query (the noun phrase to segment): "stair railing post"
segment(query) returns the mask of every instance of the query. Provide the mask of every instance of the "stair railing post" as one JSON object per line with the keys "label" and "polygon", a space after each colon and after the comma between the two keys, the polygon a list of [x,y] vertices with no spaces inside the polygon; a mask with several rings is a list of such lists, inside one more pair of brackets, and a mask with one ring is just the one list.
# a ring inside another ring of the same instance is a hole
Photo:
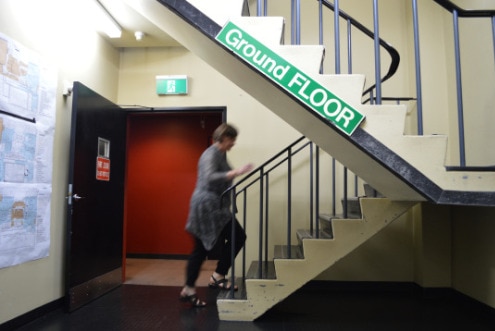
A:
{"label": "stair railing post", "polygon": [[292,184],[292,149],[293,148],[289,147],[288,152],[288,188],[287,197],[288,201],[287,205],[288,211],[288,220],[287,225],[288,223],[287,234],[287,245],[288,255],[287,255],[290,260],[291,256],[291,211],[292,207],[291,202],[292,202],[291,198]]}
{"label": "stair railing post", "polygon": [[[231,217],[232,226],[231,227],[231,284],[235,284],[235,228],[236,216],[235,216],[237,208],[236,201],[235,186],[231,191],[231,202],[232,206]],[[234,286],[231,286],[230,293],[230,297],[234,299]]]}
{"label": "stair railing post", "polygon": [[418,13],[417,0],[412,0],[413,20],[414,39],[415,59],[415,67],[416,83],[417,105],[417,135],[423,135],[423,123],[422,100],[422,87],[421,68],[420,53],[419,30],[419,26]]}
{"label": "stair railing post", "polygon": [[335,158],[332,158],[332,213],[334,217],[336,214],[336,172],[335,167],[336,163]]}
{"label": "stair railing post", "polygon": [[[319,44],[322,45],[323,45],[323,5],[322,0],[319,0]],[[322,68],[320,68],[320,73],[322,73]]]}
{"label": "stair railing post", "polygon": [[374,28],[374,38],[375,60],[375,72],[376,94],[376,103],[381,104],[382,91],[381,88],[381,77],[380,79],[381,71],[380,46],[379,29],[379,17],[378,4],[378,0],[373,0],[373,6]]}
{"label": "stair railing post", "polygon": [[[494,55],[495,55],[495,16],[492,16],[492,36],[493,40],[492,42],[494,49]],[[494,60],[495,60],[495,56],[494,56]]]}
{"label": "stair railing post", "polygon": [[310,176],[309,180],[310,188],[309,186],[310,198],[310,232],[313,233],[314,225],[314,189],[315,191],[314,185],[315,187],[314,180],[314,176],[315,168],[314,170],[313,149],[313,144],[314,143],[310,142]]}
{"label": "stair railing post", "polygon": [[347,19],[347,49],[348,57],[347,55],[348,67],[348,74],[352,74],[353,70],[352,69],[352,24],[350,19]]}
{"label": "stair railing post", "polygon": [[339,20],[340,22],[339,0],[335,0],[334,3],[334,28],[335,50],[335,72],[336,74],[340,74],[340,28]]}
{"label": "stair railing post", "polygon": [[460,52],[459,37],[458,14],[458,10],[453,10],[453,20],[455,56],[456,81],[457,95],[457,105],[459,144],[460,166],[463,167],[466,165],[465,156],[464,130],[463,107],[462,88],[461,67]]}
{"label": "stair railing post", "polygon": [[269,186],[269,173],[265,173],[265,182],[264,187],[265,185],[265,199],[264,197],[265,203],[264,207],[265,213],[265,261],[268,261],[268,251],[269,243],[268,245],[269,237]]}
{"label": "stair railing post", "polygon": [[258,250],[258,278],[261,279],[263,274],[262,270],[263,264],[262,266],[263,258],[262,260],[263,254],[263,207],[264,197],[263,199],[264,180],[263,167],[260,168],[260,173],[259,178],[260,188],[259,193],[260,191],[259,205],[260,203],[259,210],[259,237],[258,241],[259,245]]}
{"label": "stair railing post", "polygon": [[319,146],[316,146],[315,154],[316,162],[316,168],[315,181],[316,191],[315,206],[316,222],[315,226],[316,234],[317,238],[319,238],[319,225],[320,203],[320,187],[319,183],[320,179],[320,159]]}
{"label": "stair railing post", "polygon": [[[246,229],[247,221],[247,189],[243,190],[243,228]],[[243,281],[245,280],[246,272],[246,243],[243,250],[242,259],[242,277]]]}
{"label": "stair railing post", "polygon": [[[353,73],[352,62],[352,23],[350,19],[346,19],[347,25],[347,49],[348,57],[347,55],[348,69],[348,74],[352,74]],[[356,197],[358,194],[358,188],[357,183],[358,179],[357,175],[354,175],[354,192]]]}
{"label": "stair railing post", "polygon": [[358,176],[356,175],[354,175],[354,188],[355,196],[358,196]]}
{"label": "stair railing post", "polygon": [[347,171],[347,167],[344,166],[343,171],[343,212],[344,218],[347,218],[348,216],[348,210],[347,206],[348,202],[348,196],[347,179],[348,175]]}
{"label": "stair railing post", "polygon": [[291,0],[291,32],[292,30],[291,39],[291,44],[295,45],[299,45],[300,43],[300,0]]}

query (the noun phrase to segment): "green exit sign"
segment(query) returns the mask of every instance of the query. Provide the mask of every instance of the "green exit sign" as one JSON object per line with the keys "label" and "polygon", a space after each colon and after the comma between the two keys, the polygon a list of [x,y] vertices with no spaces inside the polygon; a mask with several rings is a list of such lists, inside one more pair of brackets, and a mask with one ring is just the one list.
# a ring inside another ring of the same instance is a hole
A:
{"label": "green exit sign", "polygon": [[159,95],[188,94],[188,79],[186,75],[161,75],[156,77],[156,93]]}

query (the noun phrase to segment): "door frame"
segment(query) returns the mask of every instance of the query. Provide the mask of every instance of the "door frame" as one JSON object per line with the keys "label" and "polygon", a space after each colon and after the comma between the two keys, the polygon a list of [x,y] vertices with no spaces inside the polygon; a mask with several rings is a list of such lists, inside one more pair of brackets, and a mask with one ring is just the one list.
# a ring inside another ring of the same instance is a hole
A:
{"label": "door frame", "polygon": [[[227,108],[226,106],[196,106],[194,107],[162,107],[164,108],[143,107],[138,109],[134,108],[123,108],[123,110],[127,112],[127,134],[126,141],[127,139],[126,156],[126,180],[128,176],[127,158],[129,153],[128,148],[130,141],[129,134],[130,116],[139,114],[152,116],[155,115],[163,116],[165,114],[173,115],[175,116],[183,114],[185,117],[192,114],[203,113],[220,113],[222,123],[226,122]],[[127,211],[127,184],[124,187],[124,223],[123,246],[122,278],[125,283],[126,275],[127,245],[127,237],[128,235],[127,230],[128,226]],[[171,256],[169,257],[177,259],[177,256]]]}

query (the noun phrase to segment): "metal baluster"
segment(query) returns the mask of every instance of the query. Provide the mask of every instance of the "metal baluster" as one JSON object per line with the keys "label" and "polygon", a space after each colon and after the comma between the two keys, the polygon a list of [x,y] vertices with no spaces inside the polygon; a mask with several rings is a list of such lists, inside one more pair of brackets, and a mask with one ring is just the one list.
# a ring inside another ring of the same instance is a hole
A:
{"label": "metal baluster", "polygon": [[459,136],[459,143],[460,165],[462,167],[466,165],[465,156],[464,130],[463,107],[462,87],[461,68],[459,37],[458,15],[458,11],[454,9],[453,14],[454,42],[455,52],[456,83],[457,91],[458,132]]}
{"label": "metal baluster", "polygon": [[373,6],[374,28],[374,38],[375,60],[375,70],[376,92],[376,104],[381,104],[381,98],[382,94],[381,85],[381,80],[380,76],[381,72],[380,46],[379,37],[379,19],[378,4],[378,0],[373,0]]}
{"label": "metal baluster", "polygon": [[413,21],[414,37],[415,59],[416,83],[417,105],[417,127],[418,135],[423,135],[423,123],[422,100],[421,68],[420,53],[419,30],[417,0],[413,0],[412,4],[413,8]]}
{"label": "metal baluster", "polygon": [[335,49],[335,72],[336,74],[340,74],[340,35],[339,14],[339,0],[335,0],[334,3],[334,27]]}
{"label": "metal baluster", "polygon": [[292,148],[289,148],[288,151],[288,208],[288,220],[287,239],[287,243],[288,257],[290,260],[291,256],[291,212],[292,202],[291,198],[292,180]]}

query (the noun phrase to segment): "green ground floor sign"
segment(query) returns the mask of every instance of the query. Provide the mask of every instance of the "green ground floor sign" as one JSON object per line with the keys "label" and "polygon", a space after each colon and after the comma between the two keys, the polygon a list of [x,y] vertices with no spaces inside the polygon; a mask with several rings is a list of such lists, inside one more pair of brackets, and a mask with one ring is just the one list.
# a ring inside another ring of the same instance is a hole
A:
{"label": "green ground floor sign", "polygon": [[249,63],[312,109],[321,116],[330,121],[340,129],[350,136],[363,120],[364,116],[327,89],[264,45],[237,26],[233,22],[228,22],[215,38],[220,42],[244,60]]}

